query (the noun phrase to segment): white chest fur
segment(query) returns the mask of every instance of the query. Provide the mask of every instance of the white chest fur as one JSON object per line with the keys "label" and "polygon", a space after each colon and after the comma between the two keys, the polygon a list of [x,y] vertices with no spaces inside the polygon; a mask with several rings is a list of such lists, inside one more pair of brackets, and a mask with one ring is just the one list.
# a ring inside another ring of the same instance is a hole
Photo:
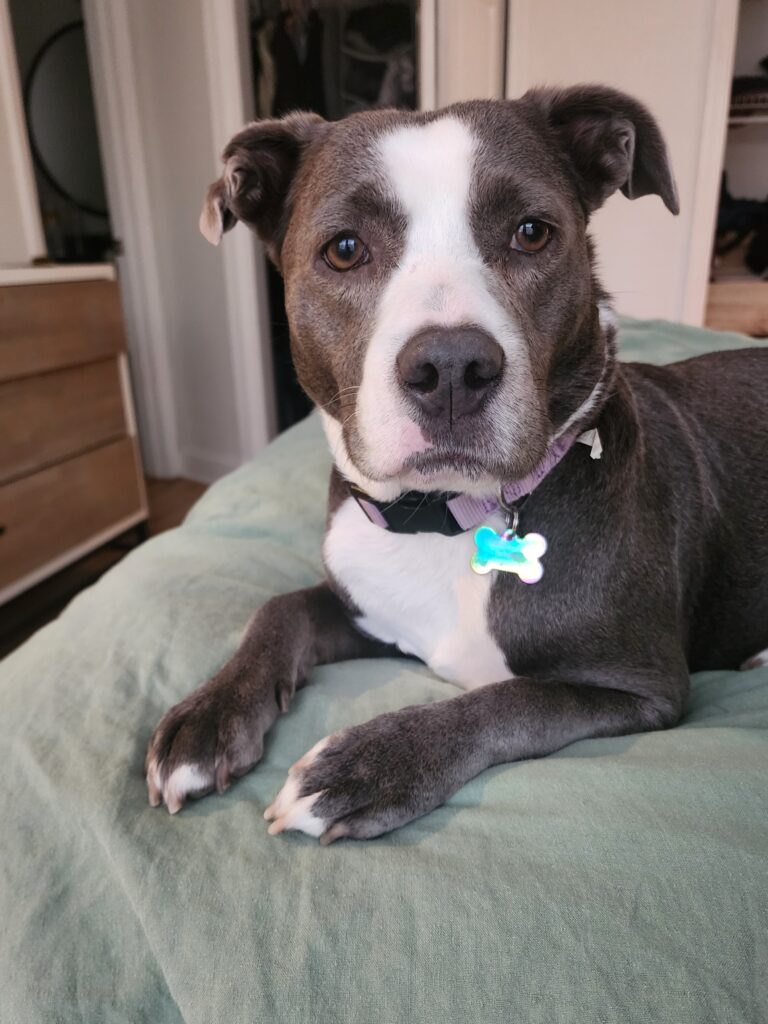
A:
{"label": "white chest fur", "polygon": [[[479,576],[469,568],[474,544],[472,531],[453,537],[431,534],[406,535],[392,533],[370,522],[353,498],[347,498],[335,514],[325,540],[324,555],[328,569],[348,593],[361,612],[357,625],[369,634],[425,661],[439,675],[468,689],[512,677],[502,653],[488,629],[487,612],[492,575]],[[489,518],[489,524],[500,527],[501,516]]]}

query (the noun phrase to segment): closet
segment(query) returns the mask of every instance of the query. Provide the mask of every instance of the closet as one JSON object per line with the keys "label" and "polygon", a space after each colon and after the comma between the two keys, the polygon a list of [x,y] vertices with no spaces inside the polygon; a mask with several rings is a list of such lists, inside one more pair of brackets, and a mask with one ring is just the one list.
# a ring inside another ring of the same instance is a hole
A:
{"label": "closet", "polygon": [[739,9],[731,94],[714,245],[711,281],[708,293],[706,324],[714,329],[739,331],[757,337],[768,336],[768,0],[742,0]]}
{"label": "closet", "polygon": [[[249,28],[255,110],[258,118],[277,117],[296,109],[312,110],[331,121],[357,111],[383,107],[418,108],[418,2],[349,0],[249,0]],[[285,311],[283,282],[271,263],[266,270],[278,427],[283,430],[310,412],[311,403],[298,386],[290,355],[288,326]]]}

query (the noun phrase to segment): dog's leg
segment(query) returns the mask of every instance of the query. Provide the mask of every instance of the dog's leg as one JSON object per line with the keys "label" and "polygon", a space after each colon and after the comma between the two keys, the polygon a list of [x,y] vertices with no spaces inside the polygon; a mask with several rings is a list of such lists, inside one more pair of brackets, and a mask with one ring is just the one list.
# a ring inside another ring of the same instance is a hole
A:
{"label": "dog's leg", "polygon": [[271,820],[270,833],[296,828],[322,838],[324,844],[340,837],[371,838],[389,831],[439,806],[466,782],[491,765],[545,755],[583,738],[613,736],[664,728],[677,722],[688,683],[684,671],[679,677],[661,681],[657,672],[644,678],[617,678],[613,684],[621,689],[521,678],[489,685],[441,702],[405,708],[333,734],[319,743],[291,768],[286,784],[264,816]]}
{"label": "dog's leg", "polygon": [[235,654],[215,676],[166,713],[153,734],[145,760],[150,803],[156,807],[162,800],[172,814],[180,809],[188,796],[201,796],[215,788],[219,793],[227,789],[232,779],[247,773],[262,756],[264,735],[279,714],[286,711],[295,692],[315,665],[388,653],[394,650],[362,635],[355,628],[342,601],[325,584],[272,599],[257,612]]}

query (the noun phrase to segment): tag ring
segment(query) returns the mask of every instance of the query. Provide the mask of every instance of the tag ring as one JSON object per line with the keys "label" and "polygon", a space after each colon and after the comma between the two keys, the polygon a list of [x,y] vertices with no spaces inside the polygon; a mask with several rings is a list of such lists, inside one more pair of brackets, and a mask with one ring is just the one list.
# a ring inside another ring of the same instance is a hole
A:
{"label": "tag ring", "polygon": [[502,483],[499,487],[497,499],[499,505],[505,517],[508,531],[512,534],[516,533],[519,522],[519,510],[517,506],[513,504],[509,504],[504,497],[504,487]]}

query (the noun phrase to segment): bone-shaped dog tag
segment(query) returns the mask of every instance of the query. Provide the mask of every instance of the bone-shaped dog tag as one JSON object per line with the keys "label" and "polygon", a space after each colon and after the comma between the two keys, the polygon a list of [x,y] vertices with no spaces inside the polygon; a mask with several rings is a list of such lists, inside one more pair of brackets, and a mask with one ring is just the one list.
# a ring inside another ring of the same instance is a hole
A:
{"label": "bone-shaped dog tag", "polygon": [[471,568],[480,575],[495,570],[516,573],[522,582],[531,584],[539,581],[543,574],[543,567],[540,560],[547,548],[547,542],[542,535],[532,532],[520,538],[511,528],[499,535],[492,527],[484,526],[476,530],[475,537],[476,550],[471,560]]}

